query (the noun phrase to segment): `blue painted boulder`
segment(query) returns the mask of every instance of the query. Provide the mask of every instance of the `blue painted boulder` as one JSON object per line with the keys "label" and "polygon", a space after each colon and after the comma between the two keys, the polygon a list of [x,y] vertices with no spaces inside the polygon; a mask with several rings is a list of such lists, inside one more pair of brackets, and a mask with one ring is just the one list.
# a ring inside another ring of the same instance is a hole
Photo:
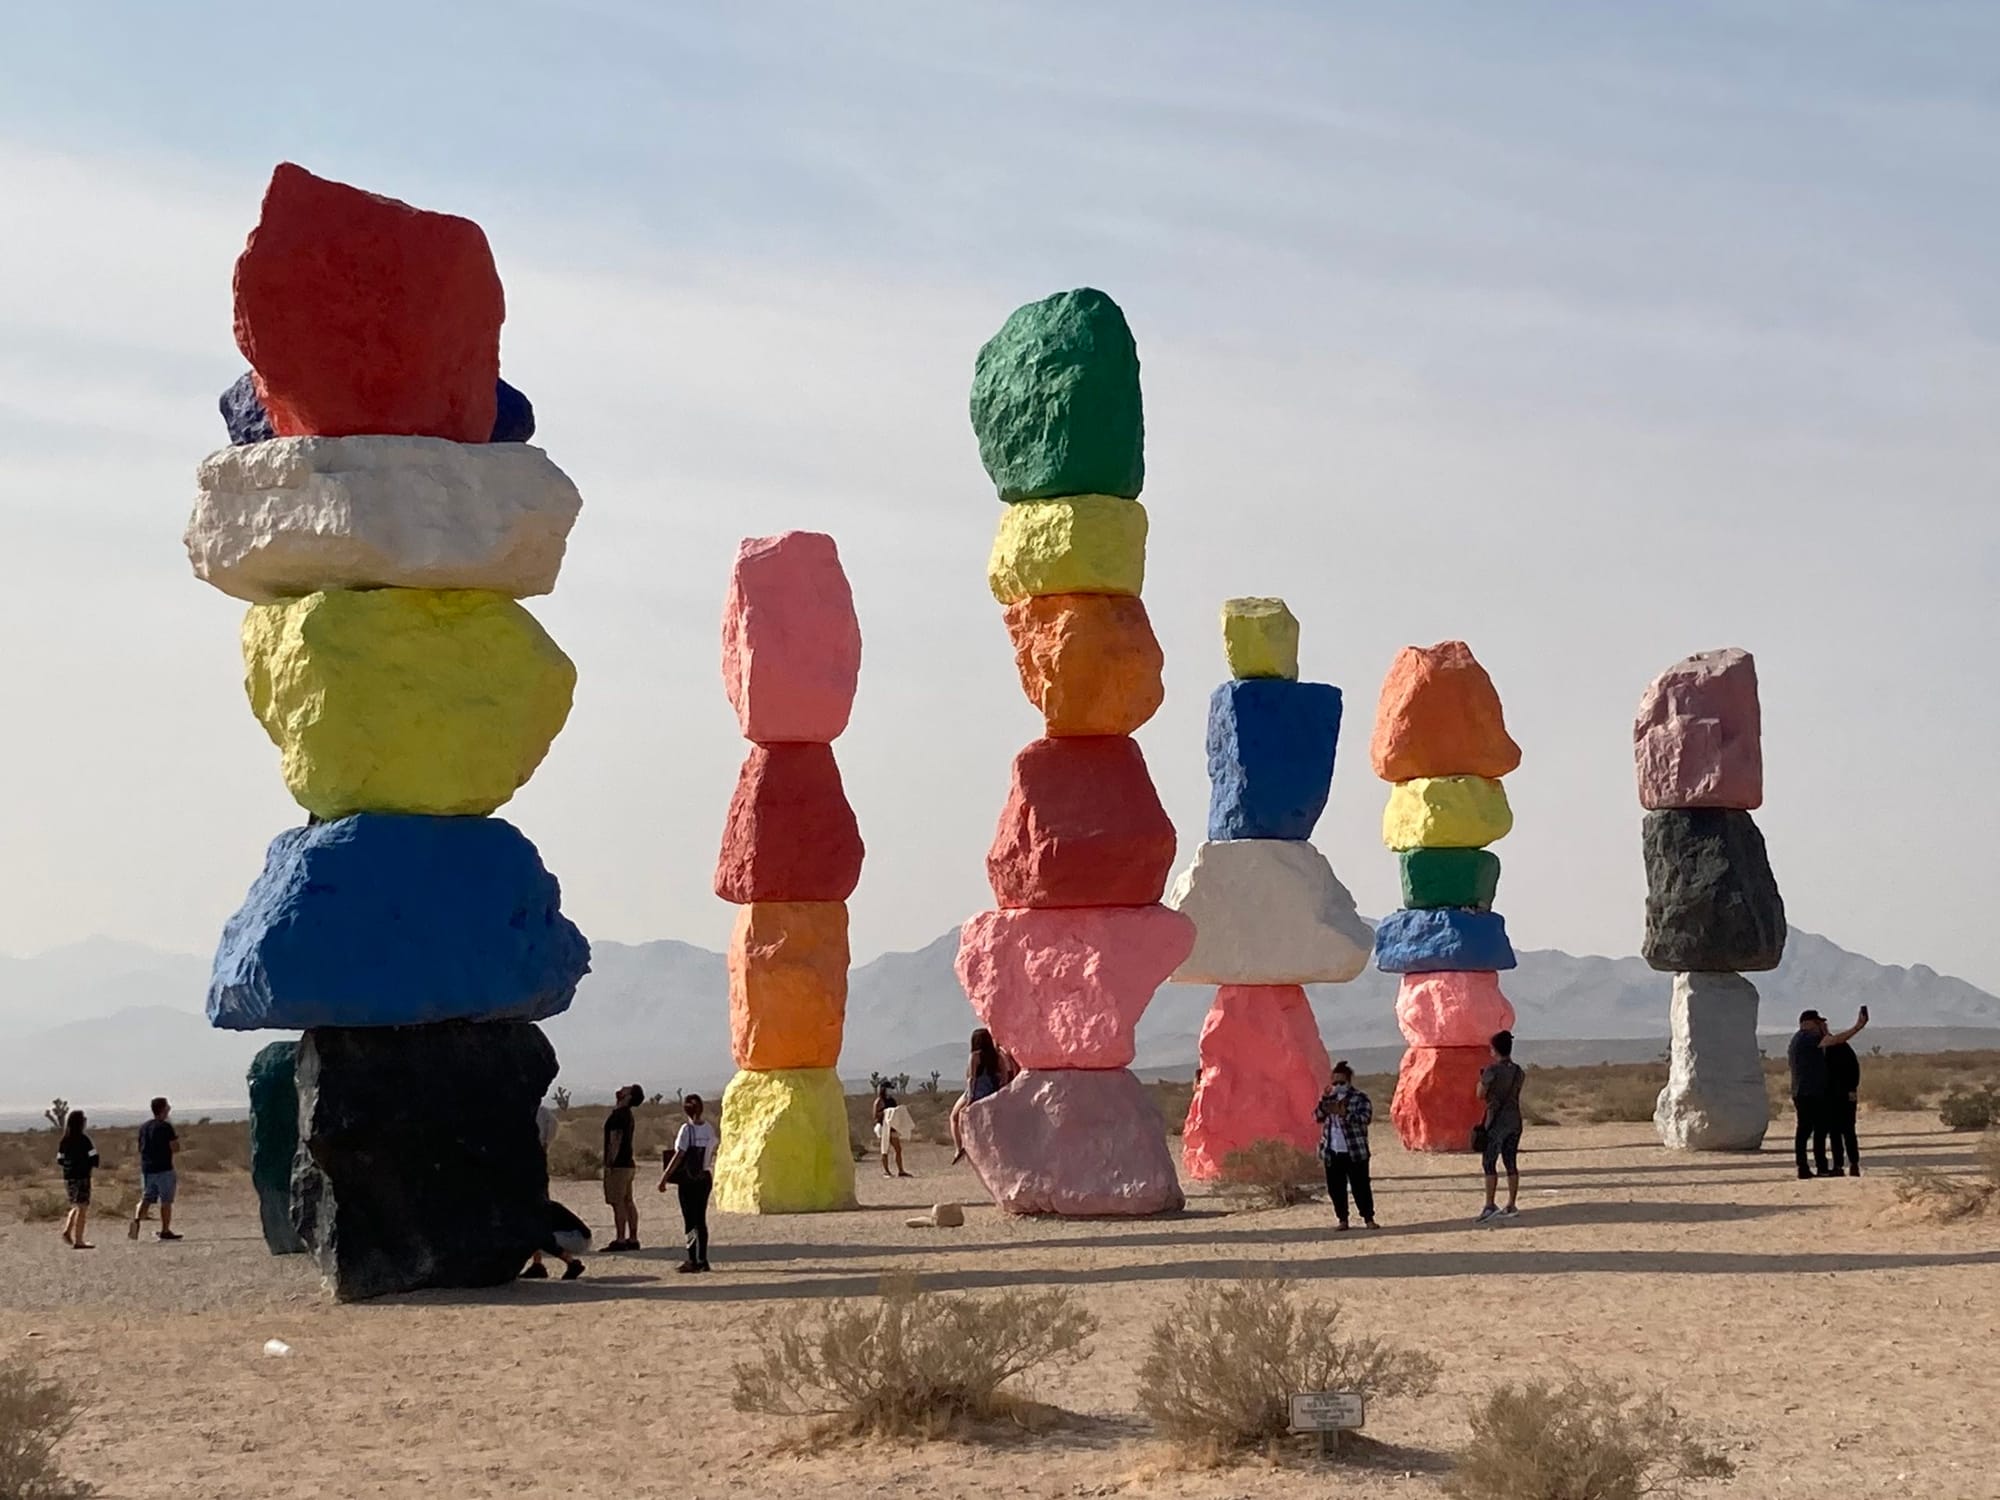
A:
{"label": "blue painted boulder", "polygon": [[[219,406],[232,447],[270,441],[276,436],[256,387],[252,372],[247,371],[221,395]],[[522,392],[501,378],[496,384],[496,414],[489,442],[528,442],[535,433],[535,418],[531,400]]]}
{"label": "blue painted boulder", "polygon": [[215,960],[207,1007],[211,1024],[229,1030],[404,1026],[458,1020],[541,1020],[566,1010],[589,963],[589,944],[559,910],[560,890],[533,846],[513,825],[496,818],[359,814],[282,833],[270,844],[264,870],[225,929]]}
{"label": "blue painted boulder", "polygon": [[529,441],[535,434],[535,418],[532,404],[527,396],[502,378],[496,383],[496,416],[489,441],[495,443],[523,443]]}
{"label": "blue painted boulder", "polygon": [[1212,841],[1251,839],[1308,840],[1328,798],[1342,713],[1341,690],[1326,684],[1259,677],[1223,683],[1211,695],[1207,733],[1207,754],[1211,793],[1207,837]]}
{"label": "blue painted boulder", "polygon": [[1387,915],[1376,927],[1375,956],[1377,968],[1386,973],[1418,973],[1442,971],[1499,971],[1514,969],[1517,960],[1507,936],[1503,919],[1498,913],[1455,908],[1397,910]]}

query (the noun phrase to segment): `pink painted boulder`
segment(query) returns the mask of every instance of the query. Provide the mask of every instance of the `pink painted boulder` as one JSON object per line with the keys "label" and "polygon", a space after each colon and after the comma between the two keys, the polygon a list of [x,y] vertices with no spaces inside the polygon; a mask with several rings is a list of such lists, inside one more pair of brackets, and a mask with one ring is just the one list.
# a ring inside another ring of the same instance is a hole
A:
{"label": "pink painted boulder", "polygon": [[1009,1214],[1075,1217],[1142,1216],[1180,1211],[1185,1202],[1166,1143],[1164,1124],[1148,1089],[1127,1069],[1022,1071],[1009,1086],[964,1110],[962,1132],[968,1157],[997,1205]]}
{"label": "pink painted boulder", "polygon": [[732,568],[722,622],[722,676],[743,736],[757,743],[832,743],[847,727],[855,695],[861,656],[861,637],[850,588],[833,539],[825,534],[798,531],[742,540]]}
{"label": "pink painted boulder", "polygon": [[1395,1006],[1396,1020],[1407,1042],[1414,1047],[1486,1047],[1491,1037],[1500,1030],[1514,1028],[1516,1012],[1499,987],[1499,975],[1492,972],[1436,971],[1403,975]]}
{"label": "pink painted boulder", "polygon": [[1762,803],[1761,714],[1754,658],[1747,651],[1733,648],[1697,653],[1667,669],[1649,685],[1641,699],[1634,725],[1636,774],[1641,805],[1648,810],[1699,808],[1754,810]]}
{"label": "pink painted boulder", "polygon": [[1191,952],[1196,934],[1192,920],[1161,905],[990,911],[974,916],[962,926],[956,966],[958,978],[981,1021],[1025,1068],[1116,1069],[1129,1066],[1135,1055],[1135,1026],[1158,988]]}
{"label": "pink painted boulder", "polygon": [[1402,1144],[1409,1150],[1429,1152],[1470,1152],[1472,1129],[1484,1119],[1484,1104],[1476,1095],[1480,1073],[1493,1060],[1489,1046],[1411,1047],[1404,1055],[1390,1113]]}
{"label": "pink painted boulder", "polygon": [[1278,1140],[1308,1152],[1316,1150],[1320,1132],[1312,1113],[1329,1080],[1331,1063],[1303,988],[1297,986],[1222,986],[1204,1023],[1198,1043],[1199,1071],[1183,1132],[1183,1168],[1192,1179],[1212,1182],[1223,1177],[1229,1156],[1260,1141]]}

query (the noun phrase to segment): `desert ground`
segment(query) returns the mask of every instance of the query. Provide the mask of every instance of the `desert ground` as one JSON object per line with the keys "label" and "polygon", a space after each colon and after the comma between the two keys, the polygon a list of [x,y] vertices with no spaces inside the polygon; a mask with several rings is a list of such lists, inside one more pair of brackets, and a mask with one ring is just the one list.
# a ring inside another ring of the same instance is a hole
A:
{"label": "desert ground", "polygon": [[[1376,1131],[1380,1232],[1334,1235],[1325,1203],[1248,1211],[1199,1195],[1181,1217],[1153,1222],[1012,1222],[982,1203],[975,1179],[932,1145],[915,1149],[907,1182],[862,1162],[859,1212],[775,1219],[717,1216],[712,1277],[676,1276],[678,1220],[669,1198],[646,1197],[644,1251],[592,1257],[586,1278],[343,1306],[324,1299],[309,1260],[265,1253],[246,1175],[201,1175],[181,1199],[182,1244],[128,1243],[117,1222],[96,1221],[92,1254],[64,1248],[52,1223],[0,1224],[0,1352],[28,1351],[78,1384],[90,1404],[64,1449],[70,1470],[119,1500],[441,1496],[929,1495],[1423,1496],[1436,1494],[1471,1401],[1501,1382],[1569,1364],[1665,1389],[1740,1466],[1704,1493],[1810,1497],[1869,1492],[1958,1500],[2000,1495],[1994,1421],[2000,1402],[2000,1223],[1935,1225],[1896,1201],[1893,1177],[1905,1167],[1969,1164],[1975,1143],[1924,1114],[1866,1115],[1867,1177],[1799,1182],[1785,1156],[1666,1156],[1640,1123],[1530,1129],[1521,1218],[1502,1227],[1476,1227],[1475,1163],[1410,1155]],[[975,1443],[867,1444],[801,1454],[786,1423],[733,1410],[731,1364],[752,1352],[758,1330],[833,1298],[873,1296],[885,1276],[909,1274],[938,1289],[1071,1286],[1102,1322],[1085,1360],[1037,1383],[1036,1396],[1077,1415],[1066,1427]],[[1207,1469],[1178,1463],[1136,1414],[1136,1373],[1151,1322],[1188,1281],[1272,1271],[1339,1300],[1350,1331],[1379,1333],[1436,1355],[1445,1372],[1435,1395],[1371,1407],[1366,1463],[1325,1466],[1315,1455]],[[941,1198],[967,1202],[968,1223],[957,1231],[907,1229],[908,1213]],[[608,1217],[591,1184],[564,1180],[556,1190],[607,1238]],[[261,1353],[272,1337],[293,1346],[287,1359]]]}

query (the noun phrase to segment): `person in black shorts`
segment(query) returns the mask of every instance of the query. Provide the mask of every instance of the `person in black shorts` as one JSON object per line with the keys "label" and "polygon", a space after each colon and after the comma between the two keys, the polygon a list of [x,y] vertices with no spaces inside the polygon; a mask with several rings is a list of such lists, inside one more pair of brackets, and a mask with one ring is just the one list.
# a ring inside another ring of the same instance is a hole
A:
{"label": "person in black shorts", "polygon": [[95,1248],[86,1238],[88,1212],[91,1199],[92,1175],[98,1164],[98,1156],[90,1137],[85,1133],[86,1117],[82,1111],[72,1110],[67,1114],[64,1131],[57,1146],[56,1158],[64,1183],[68,1211],[64,1220],[61,1238],[75,1250],[89,1250]]}
{"label": "person in black shorts", "polygon": [[[1519,1176],[1517,1155],[1524,1122],[1519,1100],[1525,1079],[1525,1071],[1512,1061],[1513,1034],[1503,1029],[1490,1039],[1493,1062],[1481,1072],[1476,1095],[1485,1102],[1482,1166],[1485,1180],[1485,1203],[1476,1220],[1483,1223],[1498,1217],[1512,1218],[1518,1215]],[[1508,1189],[1505,1207],[1497,1206],[1498,1170],[1504,1162]]]}

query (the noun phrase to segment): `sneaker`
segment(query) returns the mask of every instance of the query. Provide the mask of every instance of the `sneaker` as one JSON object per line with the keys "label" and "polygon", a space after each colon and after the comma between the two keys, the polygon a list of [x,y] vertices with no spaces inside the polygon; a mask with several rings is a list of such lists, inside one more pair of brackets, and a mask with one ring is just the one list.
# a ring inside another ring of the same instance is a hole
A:
{"label": "sneaker", "polygon": [[1801,1180],[1808,1181],[1813,1180],[1814,1175],[1811,1170],[1802,1167],[1797,1170],[1797,1177]]}
{"label": "sneaker", "polygon": [[691,1261],[684,1261],[675,1267],[676,1273],[687,1274],[697,1273],[705,1268]]}
{"label": "sneaker", "polygon": [[519,1273],[519,1279],[548,1279],[549,1273],[544,1265],[537,1263],[532,1263]]}
{"label": "sneaker", "polygon": [[1849,1168],[1847,1174],[1849,1177],[1858,1178],[1863,1174],[1858,1164],[1854,1164]]}
{"label": "sneaker", "polygon": [[712,1268],[709,1262],[704,1261],[699,1264],[698,1269],[699,1273],[709,1273]]}
{"label": "sneaker", "polygon": [[1475,1222],[1480,1223],[1485,1223],[1498,1216],[1500,1210],[1494,1205],[1489,1204],[1484,1206],[1479,1213]]}
{"label": "sneaker", "polygon": [[1338,1221],[1335,1227],[1336,1232],[1347,1232],[1350,1228],[1348,1221]]}
{"label": "sneaker", "polygon": [[581,1261],[571,1261],[566,1267],[561,1279],[566,1282],[580,1278],[584,1274],[585,1266]]}
{"label": "sneaker", "polygon": [[1371,1218],[1364,1220],[1364,1227],[1371,1230],[1378,1230],[1380,1227],[1376,1221]]}
{"label": "sneaker", "polygon": [[175,1232],[163,1229],[157,1233],[156,1238],[162,1242],[178,1242],[184,1237]]}
{"label": "sneaker", "polygon": [[1508,1205],[1500,1209],[1498,1216],[1510,1219],[1516,1218],[1520,1215],[1517,1205]]}
{"label": "sneaker", "polygon": [[635,1242],[622,1239],[614,1239],[603,1247],[606,1252],[620,1252],[635,1248]]}

